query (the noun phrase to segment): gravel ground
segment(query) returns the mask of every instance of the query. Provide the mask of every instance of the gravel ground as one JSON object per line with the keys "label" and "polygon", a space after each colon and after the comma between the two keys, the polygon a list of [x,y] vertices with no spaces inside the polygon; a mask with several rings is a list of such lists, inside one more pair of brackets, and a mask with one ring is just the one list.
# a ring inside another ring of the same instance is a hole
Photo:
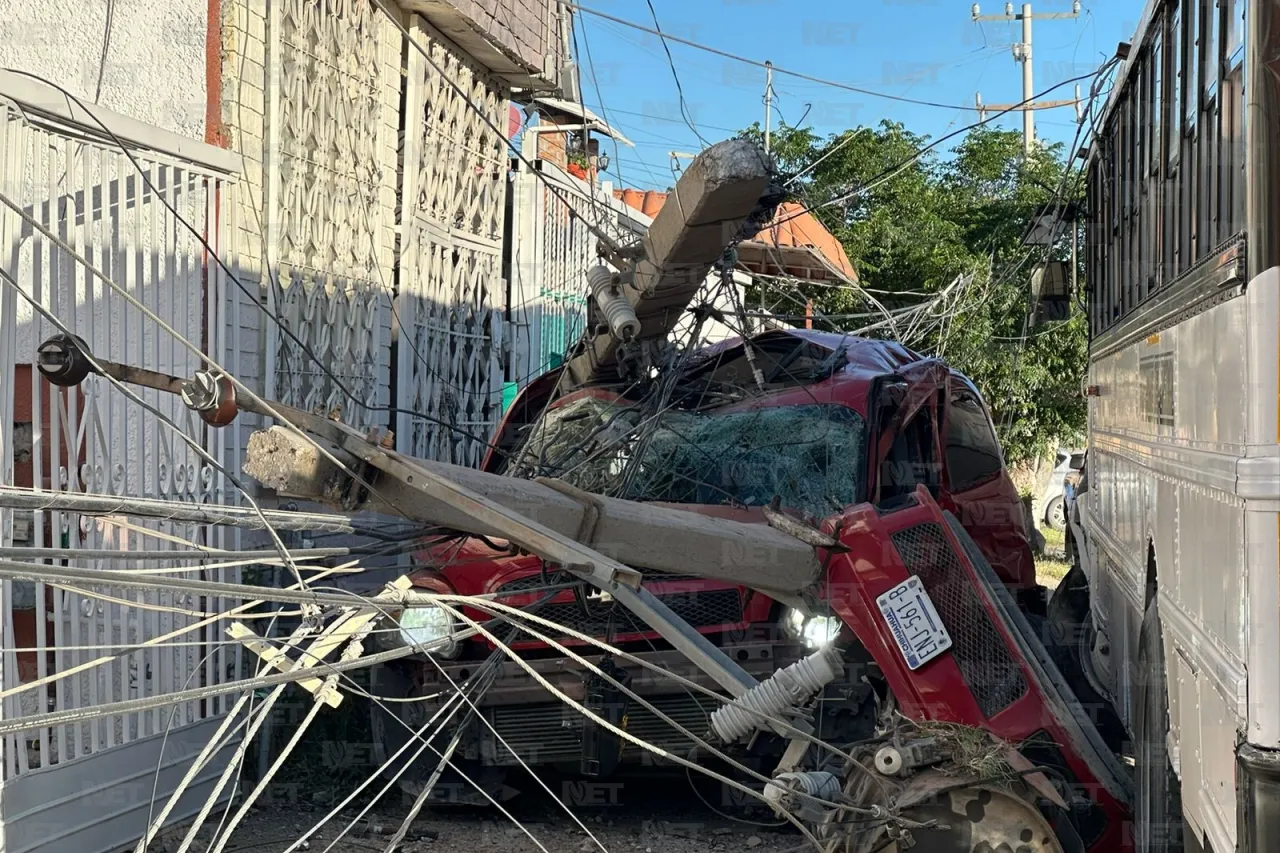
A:
{"label": "gravel ground", "polygon": [[[717,814],[698,800],[683,776],[658,779],[625,779],[595,784],[569,782],[563,791],[584,804],[573,810],[609,853],[693,853],[752,850],[756,853],[782,853],[796,849],[804,840],[793,828],[742,823]],[[459,807],[423,811],[398,853],[472,853],[489,850],[513,853],[585,853],[600,849],[548,796],[523,794],[505,805],[541,844],[542,848],[496,810]],[[328,811],[319,805],[300,804],[257,809],[240,827],[224,852],[281,853]],[[332,847],[328,846],[344,822],[335,821],[310,839],[308,850],[335,853],[364,853],[369,850],[383,851],[406,811],[407,804],[376,806],[352,833]],[[177,851],[182,832],[175,830],[151,848],[158,853]],[[763,824],[772,824],[768,812],[752,811],[749,817]],[[209,847],[202,831],[202,841],[193,846],[194,853],[206,853]]]}

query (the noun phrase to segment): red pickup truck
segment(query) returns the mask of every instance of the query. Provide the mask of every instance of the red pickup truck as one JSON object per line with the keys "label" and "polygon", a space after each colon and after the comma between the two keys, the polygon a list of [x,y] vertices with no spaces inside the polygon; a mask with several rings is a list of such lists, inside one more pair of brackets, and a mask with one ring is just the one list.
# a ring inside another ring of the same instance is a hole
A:
{"label": "red pickup truck", "polygon": [[[559,394],[559,370],[536,379],[513,403],[484,466],[490,471],[520,477],[554,477],[589,492],[680,507],[693,512],[763,523],[762,507],[774,502],[817,521],[859,504],[891,505],[923,486],[959,520],[1024,610],[1044,611],[1019,497],[1007,474],[988,410],[971,381],[938,361],[891,342],[806,330],[782,330],[721,344],[685,366],[676,382],[621,382]],[[626,610],[580,586],[555,590],[557,573],[538,558],[478,537],[439,543],[418,555],[417,586],[466,594],[496,594],[512,606],[533,607],[544,618],[600,638],[713,687],[695,668]],[[760,679],[832,639],[842,626],[832,613],[789,606],[752,590],[702,578],[647,572],[644,583],[654,595]],[[569,711],[509,660],[489,669],[490,684],[467,721],[457,759],[494,784],[518,757],[531,766],[588,767],[580,716]],[[375,693],[406,698],[439,693],[474,676],[494,647],[474,637],[429,661],[424,656],[377,669]],[[871,701],[865,682],[828,685],[815,727],[826,736],[853,741],[871,724]],[[622,665],[632,689],[693,731],[705,731],[709,701],[637,667]],[[375,739],[385,757],[396,750],[439,709],[437,700],[392,704],[401,721],[374,709]],[[516,636],[513,647],[570,696],[583,699],[590,686],[577,666],[542,643]],[[672,751],[692,747],[680,733],[642,708],[628,712],[627,731]],[[449,620],[415,609],[416,625],[401,625],[407,640],[426,641],[450,630]],[[429,752],[401,780],[412,791],[435,764]],[[628,748],[621,759],[641,758]]]}

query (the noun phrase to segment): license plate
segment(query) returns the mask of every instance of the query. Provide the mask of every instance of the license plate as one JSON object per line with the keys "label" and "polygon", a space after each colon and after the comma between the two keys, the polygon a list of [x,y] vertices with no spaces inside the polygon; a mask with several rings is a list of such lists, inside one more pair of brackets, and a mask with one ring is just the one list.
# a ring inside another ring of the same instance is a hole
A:
{"label": "license plate", "polygon": [[877,598],[877,604],[910,670],[916,670],[951,647],[952,641],[936,610],[934,605],[918,577],[912,576]]}

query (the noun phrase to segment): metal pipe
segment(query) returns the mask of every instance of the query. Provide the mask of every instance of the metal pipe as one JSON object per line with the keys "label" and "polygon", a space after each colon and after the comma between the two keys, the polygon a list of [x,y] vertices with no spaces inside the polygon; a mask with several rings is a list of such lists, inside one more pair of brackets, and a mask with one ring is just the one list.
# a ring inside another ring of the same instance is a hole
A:
{"label": "metal pipe", "polygon": [[342,515],[271,510],[262,510],[261,514],[249,508],[208,504],[198,504],[152,499],[51,491],[36,491],[16,487],[0,486],[0,509],[37,510],[70,512],[92,515],[120,514],[200,524],[218,524],[251,529],[264,529],[268,524],[282,530],[303,530],[319,532],[358,533],[367,528]]}
{"label": "metal pipe", "polygon": [[125,572],[22,562],[0,559],[0,577],[44,583],[69,581],[91,586],[115,586],[139,589],[170,589],[240,599],[258,599],[320,605],[325,604],[346,607],[357,607],[364,603],[368,606],[410,606],[430,604],[431,593],[393,591],[367,597],[355,592],[347,594],[281,589],[261,586],[149,575],[138,575]]}
{"label": "metal pipe", "polygon": [[[202,561],[215,558],[224,559],[277,561],[281,559],[278,550],[235,551],[211,548],[198,550],[159,550],[125,551],[113,549],[8,547],[0,549],[0,559],[31,560],[49,559],[62,560],[90,559],[111,560],[123,560],[133,562],[156,561],[164,562],[189,560]],[[316,559],[352,555],[353,548],[332,548],[290,549],[291,556],[296,560]]]}

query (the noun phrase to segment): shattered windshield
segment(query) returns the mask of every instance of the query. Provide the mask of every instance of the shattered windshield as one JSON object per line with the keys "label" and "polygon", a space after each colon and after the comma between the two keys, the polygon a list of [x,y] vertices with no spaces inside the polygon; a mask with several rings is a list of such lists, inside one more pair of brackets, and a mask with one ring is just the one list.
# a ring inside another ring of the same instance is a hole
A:
{"label": "shattered windshield", "polygon": [[655,418],[643,407],[586,396],[549,411],[530,428],[529,434],[507,471],[516,477],[557,477],[585,491],[634,500],[761,507],[779,495],[782,505],[824,517],[856,501],[863,478],[866,434],[864,418],[845,406],[820,404],[757,409],[737,412],[702,412],[668,411]]}

